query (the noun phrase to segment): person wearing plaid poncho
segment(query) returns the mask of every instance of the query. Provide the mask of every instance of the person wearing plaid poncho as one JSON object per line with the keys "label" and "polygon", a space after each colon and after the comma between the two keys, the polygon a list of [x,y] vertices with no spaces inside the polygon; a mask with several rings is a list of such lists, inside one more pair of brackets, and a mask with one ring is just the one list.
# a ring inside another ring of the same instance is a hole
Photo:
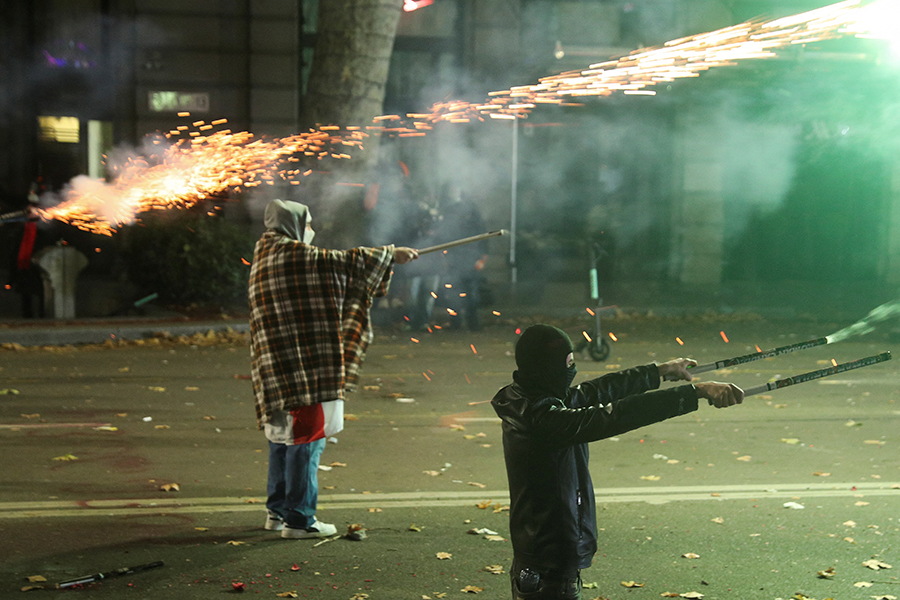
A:
{"label": "person wearing plaid poncho", "polygon": [[344,251],[323,249],[311,245],[314,233],[308,208],[301,203],[274,200],[265,208],[266,231],[256,244],[249,285],[252,374],[258,425],[270,440],[266,529],[281,531],[282,537],[298,539],[327,536],[336,532],[335,526],[316,520],[317,471],[326,438],[343,429],[343,400],[345,393],[354,389],[367,345],[372,338],[369,314],[372,298],[387,294],[393,263],[403,264],[418,257],[417,251],[406,247],[356,248]]}

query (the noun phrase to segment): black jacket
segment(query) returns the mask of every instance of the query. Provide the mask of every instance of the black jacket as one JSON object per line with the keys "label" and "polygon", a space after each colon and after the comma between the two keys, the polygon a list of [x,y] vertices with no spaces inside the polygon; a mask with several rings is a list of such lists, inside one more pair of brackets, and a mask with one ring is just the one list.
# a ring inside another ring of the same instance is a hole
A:
{"label": "black jacket", "polygon": [[697,391],[691,384],[649,393],[643,393],[659,388],[660,379],[656,365],[647,365],[603,376],[569,389],[565,399],[542,396],[529,396],[517,382],[501,389],[492,400],[492,406],[502,420],[503,442],[511,498],[510,513],[510,533],[516,559],[527,566],[543,569],[582,569],[588,567],[597,548],[595,504],[592,482],[588,467],[589,454],[587,443],[617,435],[676,416],[686,414],[698,408]]}

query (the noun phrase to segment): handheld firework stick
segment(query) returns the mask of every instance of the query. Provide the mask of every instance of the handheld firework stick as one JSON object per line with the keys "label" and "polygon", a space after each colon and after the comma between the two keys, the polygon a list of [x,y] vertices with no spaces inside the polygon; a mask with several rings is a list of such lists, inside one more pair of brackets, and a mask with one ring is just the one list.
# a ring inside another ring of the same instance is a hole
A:
{"label": "handheld firework stick", "polygon": [[693,367],[689,367],[690,374],[696,374],[755,361],[776,356],[827,344],[830,342],[828,336],[815,339],[769,350],[732,358]]}
{"label": "handheld firework stick", "polygon": [[[1,214],[0,215],[0,225],[7,223],[22,222],[30,219],[29,210],[20,210]],[[37,220],[36,216],[34,219]]]}
{"label": "handheld firework stick", "polygon": [[492,237],[507,235],[508,231],[503,229],[493,231],[481,234],[452,241],[418,250],[418,254],[420,255],[443,250],[466,244],[475,242]]}
{"label": "handheld firework stick", "polygon": [[139,572],[163,566],[163,561],[156,561],[156,562],[119,569],[113,571],[84,576],[62,582],[57,585],[58,588],[65,588],[90,583],[101,580]]}
{"label": "handheld firework stick", "polygon": [[891,360],[891,353],[888,351],[880,354],[837,365],[824,369],[781,379],[749,388],[743,391],[745,397],[754,395],[773,390],[781,389],[795,384],[804,383],[809,381],[826,377],[847,371]]}

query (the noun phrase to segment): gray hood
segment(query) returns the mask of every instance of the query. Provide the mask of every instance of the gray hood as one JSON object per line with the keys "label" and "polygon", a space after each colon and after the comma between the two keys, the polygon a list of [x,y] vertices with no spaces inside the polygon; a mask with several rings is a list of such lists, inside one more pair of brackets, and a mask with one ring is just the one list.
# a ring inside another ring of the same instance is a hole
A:
{"label": "gray hood", "polygon": [[300,203],[276,199],[271,201],[266,207],[264,215],[264,223],[267,229],[274,230],[298,241],[303,241],[307,223],[310,217],[308,207]]}

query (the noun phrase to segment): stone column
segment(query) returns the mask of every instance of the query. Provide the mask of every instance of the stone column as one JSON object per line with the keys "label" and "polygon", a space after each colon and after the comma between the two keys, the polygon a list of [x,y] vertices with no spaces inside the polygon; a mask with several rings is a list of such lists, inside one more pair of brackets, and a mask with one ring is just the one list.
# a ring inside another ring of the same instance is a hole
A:
{"label": "stone column", "polygon": [[669,273],[672,278],[686,284],[700,284],[716,286],[721,283],[724,254],[724,222],[723,167],[721,160],[721,129],[717,123],[708,121],[699,115],[690,115],[680,120],[675,157],[675,173],[680,176],[680,182],[676,177],[672,220],[673,234]]}
{"label": "stone column", "polygon": [[71,319],[75,317],[75,295],[77,278],[79,274],[88,264],[88,260],[81,252],[69,246],[55,246],[46,249],[37,254],[35,261],[42,270],[45,281],[49,283],[49,293],[45,293],[45,302],[51,310],[47,311],[56,319]]}
{"label": "stone column", "polygon": [[888,166],[892,171],[888,177],[887,204],[886,233],[886,242],[885,247],[886,255],[884,275],[885,283],[892,284],[900,284],[900,158]]}

